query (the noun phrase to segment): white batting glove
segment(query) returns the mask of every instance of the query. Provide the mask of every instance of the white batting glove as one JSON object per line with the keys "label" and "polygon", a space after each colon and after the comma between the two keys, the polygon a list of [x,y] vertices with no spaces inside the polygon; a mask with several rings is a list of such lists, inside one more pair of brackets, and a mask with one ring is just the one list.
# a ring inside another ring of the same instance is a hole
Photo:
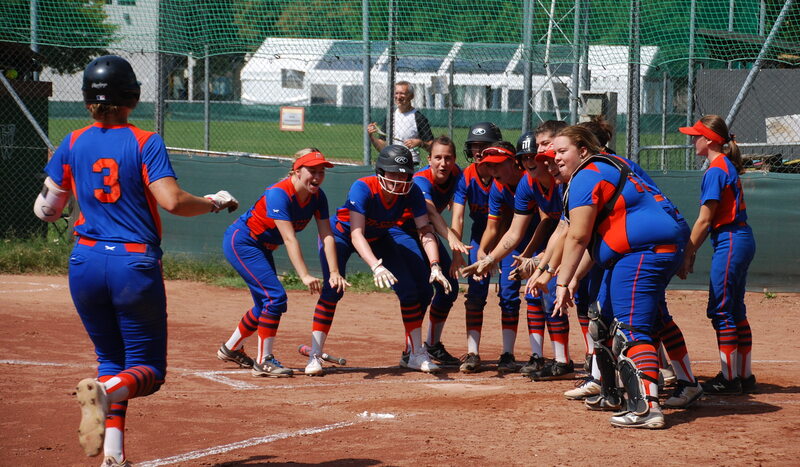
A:
{"label": "white batting glove", "polygon": [[373,273],[375,286],[382,288],[389,288],[393,285],[398,282],[395,276],[386,268],[382,264],[382,259],[379,259],[377,264],[371,268]]}
{"label": "white batting glove", "polygon": [[487,255],[481,259],[470,265],[463,268],[461,272],[463,277],[466,277],[470,275],[481,276],[487,274],[492,271],[495,261],[491,255]]}
{"label": "white batting glove", "polygon": [[443,288],[445,294],[449,294],[452,289],[450,283],[444,275],[439,264],[435,262],[431,267],[431,273],[429,279],[429,283],[438,282]]}
{"label": "white batting glove", "polygon": [[235,211],[238,207],[238,202],[231,194],[223,190],[218,192],[215,194],[210,194],[205,196],[205,198],[211,201],[213,205],[211,212],[216,213],[221,211],[227,208],[229,213]]}

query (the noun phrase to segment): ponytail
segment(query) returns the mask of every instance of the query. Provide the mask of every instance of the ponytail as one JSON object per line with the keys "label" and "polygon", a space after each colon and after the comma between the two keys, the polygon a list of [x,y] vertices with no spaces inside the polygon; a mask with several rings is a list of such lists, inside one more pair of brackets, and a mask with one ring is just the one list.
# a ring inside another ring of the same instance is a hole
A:
{"label": "ponytail", "polygon": [[739,147],[735,140],[735,135],[730,133],[730,139],[727,143],[729,150],[726,154],[728,158],[734,166],[738,174],[744,173],[743,161]]}

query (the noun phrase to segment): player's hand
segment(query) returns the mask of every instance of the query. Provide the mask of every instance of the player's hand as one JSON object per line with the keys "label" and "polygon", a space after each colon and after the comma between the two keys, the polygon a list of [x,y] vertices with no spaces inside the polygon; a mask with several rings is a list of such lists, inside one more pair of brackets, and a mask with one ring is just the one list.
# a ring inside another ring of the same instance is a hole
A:
{"label": "player's hand", "polygon": [[386,268],[382,264],[382,259],[379,259],[378,261],[372,268],[375,286],[382,288],[389,288],[398,282],[395,276]]}
{"label": "player's hand", "polygon": [[683,263],[679,269],[676,274],[680,279],[685,280],[688,276],[688,274],[693,273],[693,267],[696,255],[692,254],[693,255],[686,255],[684,258]]}
{"label": "player's hand", "polygon": [[460,270],[465,264],[464,258],[462,254],[453,250],[452,261],[449,272],[450,276],[454,278],[458,278]]}
{"label": "player's hand", "polygon": [[478,279],[484,277],[490,273],[495,264],[495,260],[492,256],[487,254],[483,258],[468,266],[464,267],[461,271],[462,277],[467,277],[471,275]]}
{"label": "player's hand", "polygon": [[367,129],[367,130],[370,135],[372,135],[380,130],[375,122],[368,124]]}
{"label": "player's hand", "polygon": [[565,309],[574,305],[572,294],[572,291],[567,287],[562,285],[558,285],[556,289],[556,299],[554,303],[554,310],[553,314],[555,316],[556,310]]}
{"label": "player's hand", "polygon": [[322,281],[318,278],[309,275],[301,277],[301,280],[311,293],[315,293],[320,294],[322,287]]}
{"label": "player's hand", "polygon": [[530,293],[534,297],[541,295],[547,294],[549,291],[547,284],[551,280],[552,276],[549,272],[537,270],[534,274],[528,281],[526,285],[526,293]]}
{"label": "player's hand", "polygon": [[453,229],[448,228],[448,234],[447,239],[450,247],[454,254],[454,256],[456,252],[465,254],[469,254],[469,250],[473,249],[471,245],[464,244],[452,230]]}
{"label": "player's hand", "polygon": [[528,258],[517,255],[513,255],[516,265],[509,273],[508,278],[513,281],[527,279],[531,277],[537,266],[535,258]]}
{"label": "player's hand", "polygon": [[431,273],[429,279],[429,283],[437,282],[441,285],[443,289],[445,294],[449,294],[452,290],[451,285],[447,278],[444,275],[439,264],[435,262],[431,267]]}
{"label": "player's hand", "polygon": [[214,194],[205,195],[205,198],[211,201],[213,206],[211,212],[216,213],[226,209],[230,212],[235,211],[238,207],[238,202],[228,191],[221,190]]}
{"label": "player's hand", "polygon": [[351,287],[351,284],[342,276],[341,276],[339,272],[330,272],[329,282],[328,280],[330,286],[339,293],[345,292],[346,287]]}
{"label": "player's hand", "polygon": [[403,144],[408,148],[411,149],[417,147],[418,147],[422,144],[422,140],[417,138],[410,138],[412,139],[405,140]]}

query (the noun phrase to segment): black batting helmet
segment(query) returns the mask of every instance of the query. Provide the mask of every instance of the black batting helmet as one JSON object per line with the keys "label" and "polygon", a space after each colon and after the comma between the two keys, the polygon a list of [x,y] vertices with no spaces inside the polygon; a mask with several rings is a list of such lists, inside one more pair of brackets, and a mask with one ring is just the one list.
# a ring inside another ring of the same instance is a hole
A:
{"label": "black batting helmet", "polygon": [[473,143],[486,143],[490,144],[503,139],[500,129],[493,122],[479,122],[470,127],[464,147],[464,150],[467,160],[472,160],[473,156],[469,146]]}
{"label": "black batting helmet", "polygon": [[82,89],[85,103],[90,104],[96,103],[132,107],[138,102],[140,94],[140,85],[129,62],[123,58],[115,55],[106,55],[94,59],[87,66],[84,72]]}
{"label": "black batting helmet", "polygon": [[534,132],[529,131],[522,134],[519,138],[516,145],[516,156],[521,156],[525,154],[535,154],[538,152],[538,148],[535,137]]}
{"label": "black batting helmet", "polygon": [[[411,176],[414,172],[413,157],[410,151],[407,147],[400,145],[388,145],[381,150],[375,164],[376,172],[379,182],[384,190],[392,194],[403,195],[407,194],[411,189],[412,185]],[[386,173],[402,173],[408,175],[407,180],[388,180],[385,176]]]}

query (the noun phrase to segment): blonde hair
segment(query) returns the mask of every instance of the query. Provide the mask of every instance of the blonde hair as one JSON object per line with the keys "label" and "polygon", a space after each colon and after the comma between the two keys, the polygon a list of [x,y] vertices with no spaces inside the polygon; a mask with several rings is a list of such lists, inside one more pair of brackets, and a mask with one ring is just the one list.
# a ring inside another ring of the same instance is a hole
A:
{"label": "blonde hair", "polygon": [[94,103],[86,105],[93,119],[98,120],[102,120],[106,118],[116,116],[124,111],[125,106],[120,106],[102,103]]}
{"label": "blonde hair", "polygon": [[559,131],[556,136],[562,136],[566,137],[579,149],[585,148],[589,155],[602,154],[602,146],[593,132],[584,126],[576,125],[574,126],[570,126]]}
{"label": "blonde hair", "polygon": [[[307,147],[302,149],[301,149],[294,153],[294,156],[295,160],[296,160],[305,155],[314,152],[321,152],[318,148],[314,147]],[[296,171],[294,169],[290,168],[288,175],[289,176],[293,175]]]}
{"label": "blonde hair", "polygon": [[728,147],[728,152],[723,151],[734,166],[739,174],[744,173],[742,157],[740,150],[735,140],[735,135],[729,133],[728,127],[724,120],[721,116],[712,114],[704,116],[700,120],[701,123],[715,133],[725,139]]}

